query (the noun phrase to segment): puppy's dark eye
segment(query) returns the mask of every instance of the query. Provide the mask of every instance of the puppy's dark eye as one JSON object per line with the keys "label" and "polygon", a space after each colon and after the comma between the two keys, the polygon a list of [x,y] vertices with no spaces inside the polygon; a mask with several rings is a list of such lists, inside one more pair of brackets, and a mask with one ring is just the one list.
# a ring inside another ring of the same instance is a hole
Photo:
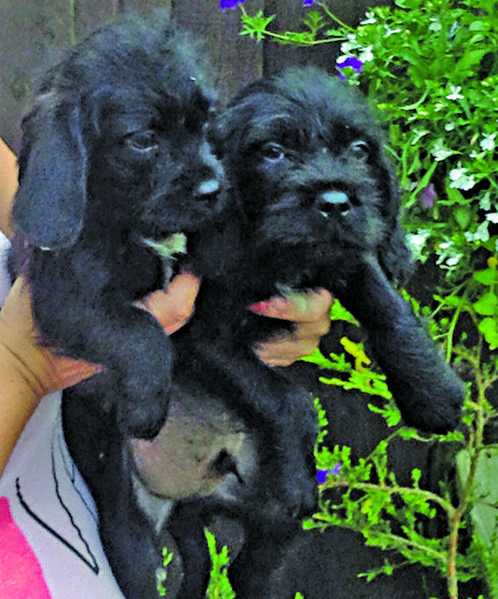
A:
{"label": "puppy's dark eye", "polygon": [[148,152],[154,150],[158,147],[158,143],[157,136],[155,132],[151,130],[147,130],[133,133],[127,136],[125,140],[126,145],[131,149],[138,152]]}
{"label": "puppy's dark eye", "polygon": [[356,140],[351,143],[350,150],[353,156],[359,158],[368,158],[371,150],[370,146],[367,141],[361,140]]}
{"label": "puppy's dark eye", "polygon": [[262,147],[261,152],[264,158],[275,163],[285,157],[285,153],[283,148],[279,144],[269,143]]}

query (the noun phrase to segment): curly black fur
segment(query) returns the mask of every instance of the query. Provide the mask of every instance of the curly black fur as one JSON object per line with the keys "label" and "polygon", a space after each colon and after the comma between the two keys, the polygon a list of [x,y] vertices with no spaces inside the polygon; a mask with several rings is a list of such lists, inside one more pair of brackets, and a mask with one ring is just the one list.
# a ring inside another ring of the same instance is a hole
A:
{"label": "curly black fur", "polygon": [[[274,372],[258,373],[236,358],[235,348],[227,351],[234,339],[245,348],[279,330],[281,323],[249,314],[245,306],[289,289],[328,287],[358,319],[368,336],[369,349],[382,368],[406,423],[425,431],[444,432],[457,427],[463,396],[463,387],[408,306],[395,291],[394,284],[404,280],[412,269],[399,220],[399,193],[397,183],[383,150],[383,137],[363,97],[344,84],[315,68],[295,68],[271,79],[257,82],[244,89],[214,124],[210,134],[219,155],[223,157],[232,189],[232,215],[225,214],[220,236],[198,234],[195,258],[205,280],[197,306],[197,318],[175,343],[182,358],[197,355],[190,368],[204,387],[212,389],[211,379],[229,378],[249,395],[257,379],[262,402],[266,393],[261,381],[273,381],[279,411],[305,404],[304,394],[294,387],[288,394],[282,377]],[[249,598],[267,596],[266,582],[272,570],[277,568],[291,531],[284,531],[277,525],[264,536],[258,529],[253,501],[239,510],[246,529],[246,542],[230,573],[240,597]],[[295,439],[311,440],[313,436],[308,419],[302,419],[299,428],[278,431],[286,452]],[[279,473],[285,480],[302,471],[292,452],[280,456]],[[258,481],[271,493],[279,486],[265,479]],[[232,395],[227,386],[223,397],[226,404]],[[305,440],[297,451],[311,451]],[[224,344],[219,354],[212,349]],[[277,420],[268,429],[276,430]]]}
{"label": "curly black fur", "polygon": [[20,157],[20,187],[14,206],[14,227],[26,237],[32,249],[28,265],[35,319],[43,342],[62,354],[105,365],[107,371],[92,382],[91,389],[105,390],[105,403],[118,406],[118,422],[124,432],[141,437],[153,437],[161,427],[167,414],[172,355],[170,343],[157,321],[132,303],[165,283],[162,260],[144,243],[144,238],[159,240],[174,232],[195,230],[212,215],[222,172],[205,139],[205,123],[215,95],[208,79],[206,65],[190,36],[173,28],[161,13],[149,19],[129,18],[102,28],[70,52],[62,62],[50,70],[41,83],[32,111],[25,117],[23,145]]}
{"label": "curly black fur", "polygon": [[[399,222],[399,197],[397,184],[382,150],[382,136],[361,96],[317,69],[291,69],[272,79],[258,82],[243,90],[214,124],[210,135],[227,167],[232,186],[222,215],[213,223],[190,236],[191,266],[204,277],[193,321],[175,336],[175,350],[179,356],[174,373],[176,396],[193,397],[201,409],[203,397],[214,397],[243,419],[258,449],[256,463],[247,467],[243,453],[213,464],[226,480],[210,497],[178,502],[167,523],[143,506],[144,487],[133,488],[130,473],[137,469],[136,454],[121,435],[110,442],[105,424],[90,426],[86,436],[73,400],[65,405],[65,425],[77,461],[97,499],[107,551],[122,588],[130,598],[154,596],[155,586],[152,576],[136,577],[136,571],[151,573],[160,561],[160,548],[166,534],[172,532],[183,561],[184,578],[178,597],[192,599],[204,597],[209,567],[201,529],[219,511],[243,523],[246,541],[230,571],[238,598],[269,597],[266,584],[298,527],[295,519],[314,508],[312,452],[314,423],[309,394],[286,381],[282,374],[263,365],[250,350],[254,343],[281,329],[284,323],[250,314],[246,306],[290,288],[326,287],[332,290],[365,327],[372,352],[383,369],[406,421],[424,430],[445,431],[457,425],[463,388],[393,285],[410,273],[410,263]],[[80,412],[88,411],[88,404],[81,403]],[[135,570],[125,566],[133,561]]]}
{"label": "curly black fur", "polygon": [[[403,281],[412,269],[399,222],[399,194],[396,180],[383,151],[383,138],[364,100],[346,85],[314,68],[292,69],[270,80],[256,83],[243,90],[219,119],[212,132],[213,141],[223,155],[240,213],[240,237],[245,243],[241,267],[230,273],[230,288],[236,288],[241,300],[236,318],[241,317],[248,302],[267,297],[284,288],[324,287],[331,290],[361,323],[367,334],[371,352],[383,370],[406,423],[425,431],[444,432],[457,426],[464,389],[407,305],[394,290],[393,283]],[[251,341],[262,336],[254,318],[246,329]]]}

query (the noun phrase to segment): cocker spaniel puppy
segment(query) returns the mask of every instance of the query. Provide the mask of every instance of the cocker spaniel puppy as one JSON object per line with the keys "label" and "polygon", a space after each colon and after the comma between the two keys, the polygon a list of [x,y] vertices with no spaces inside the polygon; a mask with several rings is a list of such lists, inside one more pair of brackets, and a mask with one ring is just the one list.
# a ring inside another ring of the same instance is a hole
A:
{"label": "cocker spaniel puppy", "polygon": [[102,28],[71,50],[63,61],[48,72],[39,87],[32,110],[23,121],[24,135],[20,161],[20,187],[14,205],[14,224],[29,246],[28,276],[31,287],[35,320],[43,343],[64,355],[104,365],[106,371],[86,385],[92,390],[98,389],[104,407],[115,409],[118,425],[125,434],[151,439],[163,425],[167,412],[172,363],[171,341],[151,315],[133,304],[147,293],[166,285],[163,260],[152,247],[177,231],[187,233],[200,227],[216,209],[222,171],[205,138],[205,125],[215,96],[207,74],[209,70],[192,37],[175,29],[161,13],[147,19],[131,17]]}
{"label": "cocker spaniel puppy", "polygon": [[[126,596],[135,599],[155,596],[155,573],[161,574],[161,548],[172,536],[184,579],[172,594],[182,599],[201,599],[205,593],[210,566],[202,530],[217,514],[237,521],[245,532],[230,573],[238,598],[251,599],[267,596],[267,580],[283,558],[287,544],[299,528],[299,519],[314,510],[316,497],[313,456],[315,418],[310,395],[258,360],[252,349],[253,344],[279,332],[287,323],[249,313],[246,306],[285,291],[317,287],[328,287],[358,319],[366,332],[371,352],[383,370],[406,422],[426,431],[444,432],[457,425],[463,395],[462,386],[395,287],[410,270],[409,256],[399,222],[399,194],[396,180],[383,151],[381,133],[361,95],[316,68],[296,68],[244,88],[212,125],[210,137],[226,167],[231,185],[220,213],[212,221],[189,236],[189,265],[204,278],[192,321],[175,335],[174,401],[201,409],[205,400],[228,417],[226,443],[217,435],[217,448],[206,463],[214,488],[186,492],[184,498],[173,497],[170,480],[163,475],[172,459],[165,428],[154,441],[133,441],[104,425],[81,426],[89,404],[65,402],[64,424],[75,458],[93,492],[101,517],[101,536],[115,574]],[[207,441],[192,441],[203,456]],[[241,441],[233,445],[234,433]]]}

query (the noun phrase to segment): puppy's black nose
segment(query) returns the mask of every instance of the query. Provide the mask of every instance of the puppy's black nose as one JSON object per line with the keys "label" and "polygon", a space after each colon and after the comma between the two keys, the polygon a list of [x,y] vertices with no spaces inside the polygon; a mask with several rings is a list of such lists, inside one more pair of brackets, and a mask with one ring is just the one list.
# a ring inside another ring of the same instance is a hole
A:
{"label": "puppy's black nose", "polygon": [[220,183],[217,178],[212,178],[203,181],[198,185],[195,191],[195,197],[201,200],[207,200],[214,199],[218,194],[221,188]]}
{"label": "puppy's black nose", "polygon": [[351,202],[347,192],[336,190],[328,190],[320,193],[317,197],[317,206],[323,216],[335,215],[333,214],[341,215],[345,215],[351,210]]}

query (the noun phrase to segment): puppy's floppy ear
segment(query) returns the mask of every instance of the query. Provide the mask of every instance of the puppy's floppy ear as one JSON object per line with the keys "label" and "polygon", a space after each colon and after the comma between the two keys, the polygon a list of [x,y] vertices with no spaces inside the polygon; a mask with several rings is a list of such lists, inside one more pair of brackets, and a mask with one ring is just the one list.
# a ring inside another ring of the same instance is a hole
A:
{"label": "puppy's floppy ear", "polygon": [[405,240],[405,234],[400,223],[400,192],[398,182],[386,158],[382,155],[381,178],[383,187],[382,191],[385,199],[384,208],[384,216],[387,227],[385,237],[379,248],[378,258],[381,266],[389,280],[402,284],[406,282],[413,270],[413,265],[410,253]]}
{"label": "puppy's floppy ear", "polygon": [[20,187],[16,196],[13,211],[14,227],[26,235],[32,245],[49,249],[56,249],[70,246],[75,243],[82,229],[86,203],[87,153],[82,134],[80,108],[79,103],[63,104],[45,106],[51,103],[49,99],[41,99],[40,103],[26,119],[24,125],[26,139],[20,158]]}

